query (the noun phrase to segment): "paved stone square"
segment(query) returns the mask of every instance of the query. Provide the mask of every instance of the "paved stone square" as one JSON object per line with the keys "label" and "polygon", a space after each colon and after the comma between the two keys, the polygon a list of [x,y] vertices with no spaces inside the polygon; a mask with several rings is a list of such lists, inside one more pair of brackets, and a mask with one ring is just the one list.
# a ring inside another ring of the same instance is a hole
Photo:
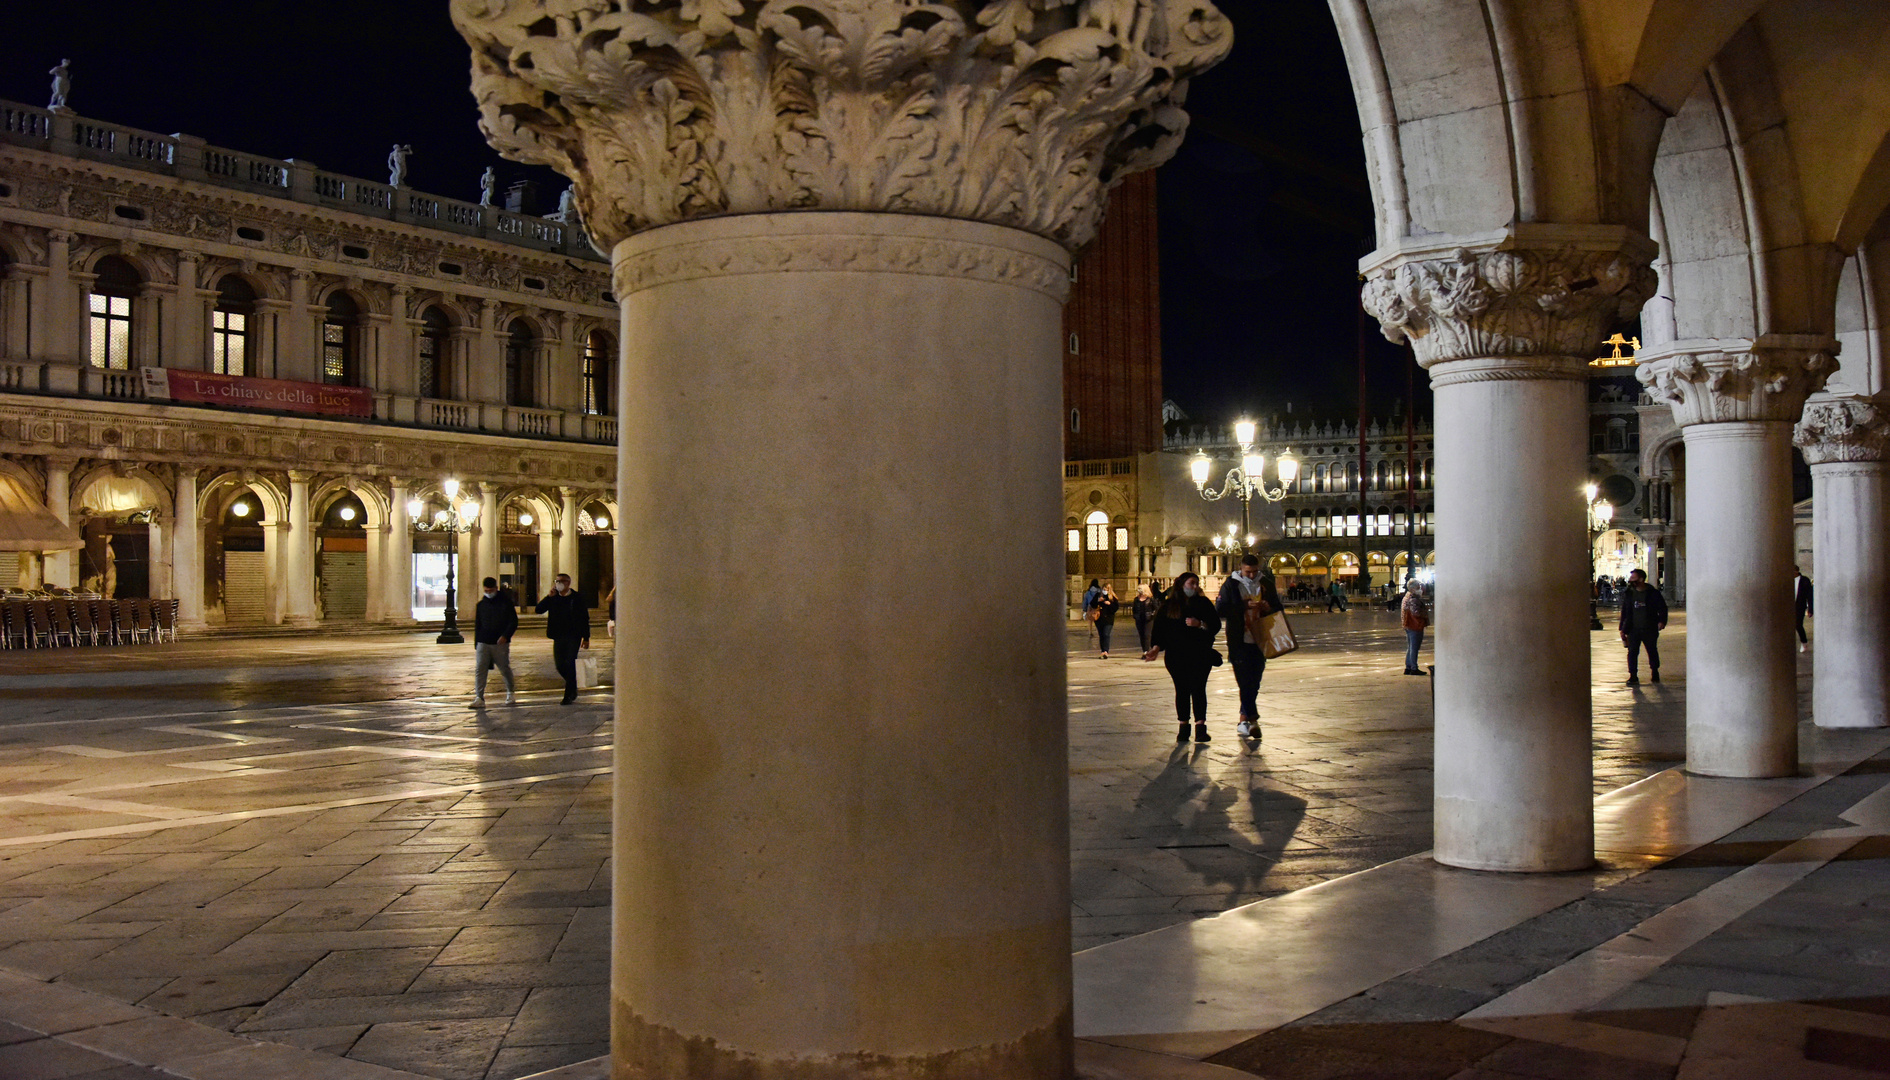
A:
{"label": "paved stone square", "polygon": [[[607,1032],[610,715],[606,690],[586,693],[575,707],[558,707],[547,642],[523,638],[514,648],[522,705],[466,710],[471,647],[436,646],[427,634],[188,640],[177,645],[0,653],[0,968],[270,1043],[290,1044],[445,1080],[505,1079],[603,1054]],[[1402,636],[1390,612],[1358,610],[1298,619],[1304,649],[1273,664],[1261,690],[1266,739],[1257,745],[1233,738],[1233,679],[1225,667],[1211,681],[1214,742],[1177,746],[1166,674],[1122,651],[1102,662],[1088,650],[1086,630],[1072,630],[1070,671],[1074,948],[1078,949],[1213,913],[1418,852],[1429,847],[1430,751],[1429,680],[1401,676]],[[1638,779],[1680,760],[1682,685],[1621,689],[1619,650],[1596,634],[1597,791]],[[1668,634],[1668,672],[1684,670],[1684,632]]]}

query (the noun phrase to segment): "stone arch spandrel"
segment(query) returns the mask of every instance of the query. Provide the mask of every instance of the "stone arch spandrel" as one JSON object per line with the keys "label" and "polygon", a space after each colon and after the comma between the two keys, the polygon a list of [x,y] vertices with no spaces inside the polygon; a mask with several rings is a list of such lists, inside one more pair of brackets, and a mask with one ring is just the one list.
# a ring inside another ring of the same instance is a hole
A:
{"label": "stone arch spandrel", "polygon": [[1753,20],[1754,34],[1762,37],[1784,125],[1780,138],[1788,144],[1798,175],[1806,230],[1811,240],[1834,244],[1842,251],[1854,250],[1890,202],[1890,148],[1885,147],[1890,122],[1890,5],[1842,0],[1769,0]]}
{"label": "stone arch spandrel", "polygon": [[386,527],[390,514],[389,496],[376,485],[357,477],[343,476],[330,479],[311,491],[310,498],[311,519],[321,521],[328,506],[337,498],[344,494],[353,494],[363,506],[365,518],[362,526],[370,530],[378,530]]}

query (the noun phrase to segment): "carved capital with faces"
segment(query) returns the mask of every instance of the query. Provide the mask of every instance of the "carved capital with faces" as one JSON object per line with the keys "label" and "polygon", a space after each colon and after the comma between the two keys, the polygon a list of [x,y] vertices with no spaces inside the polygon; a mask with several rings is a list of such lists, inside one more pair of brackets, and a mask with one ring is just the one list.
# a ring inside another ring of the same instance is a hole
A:
{"label": "carved capital with faces", "polygon": [[473,84],[485,135],[506,158],[549,165],[572,178],[585,229],[602,251],[653,227],[701,217],[803,210],[893,212],[974,220],[1033,232],[1075,249],[1094,236],[1108,190],[1123,176],[1167,161],[1184,133],[1186,79],[1223,58],[1232,45],[1232,27],[1208,0],[452,0],[452,18],[473,49]]}
{"label": "carved capital with faces", "polygon": [[1678,426],[1729,421],[1797,421],[1808,397],[1821,389],[1838,366],[1835,356],[1839,346],[1835,339],[1813,335],[1765,335],[1755,338],[1685,340],[1642,349],[1636,375],[1654,401],[1670,405]]}
{"label": "carved capital with faces", "polygon": [[[1616,226],[1519,226],[1488,236],[1415,238],[1368,256],[1364,265],[1363,303],[1390,341],[1411,344],[1419,361],[1440,385],[1461,378],[1585,377],[1586,364],[1613,322],[1632,316],[1652,293],[1657,279],[1650,265],[1656,248],[1648,239]],[[1467,362],[1462,371],[1439,368]]]}
{"label": "carved capital with faces", "polygon": [[1810,465],[1855,462],[1875,462],[1885,460],[1886,445],[1890,443],[1890,420],[1876,399],[1860,397],[1843,397],[1814,400],[1807,403],[1794,433],[1793,441]]}

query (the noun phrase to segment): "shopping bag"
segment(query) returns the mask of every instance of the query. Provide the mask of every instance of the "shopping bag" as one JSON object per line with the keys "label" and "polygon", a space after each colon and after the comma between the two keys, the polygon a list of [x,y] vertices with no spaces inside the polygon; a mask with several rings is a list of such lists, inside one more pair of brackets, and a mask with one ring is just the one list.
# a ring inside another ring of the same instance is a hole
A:
{"label": "shopping bag", "polygon": [[1296,650],[1298,646],[1284,611],[1268,613],[1260,620],[1259,631],[1254,635],[1266,659],[1273,659]]}
{"label": "shopping bag", "polygon": [[576,660],[577,687],[581,689],[595,688],[599,685],[597,656],[588,653],[579,655]]}

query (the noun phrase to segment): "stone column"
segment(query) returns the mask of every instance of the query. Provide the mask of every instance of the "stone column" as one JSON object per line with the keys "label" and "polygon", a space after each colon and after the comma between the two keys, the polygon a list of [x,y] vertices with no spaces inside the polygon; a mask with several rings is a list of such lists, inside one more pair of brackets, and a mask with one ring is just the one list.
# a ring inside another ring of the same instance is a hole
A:
{"label": "stone column", "polygon": [[52,229],[47,234],[47,272],[44,280],[47,294],[44,302],[34,304],[32,314],[32,340],[34,350],[47,359],[73,365],[84,364],[85,303],[73,276],[70,258],[74,234],[64,229]]}
{"label": "stone column", "polygon": [[1593,862],[1591,707],[1588,638],[1588,546],[1582,489],[1587,459],[1586,361],[1612,321],[1631,315],[1653,290],[1652,242],[1620,227],[1531,225],[1488,236],[1410,239],[1366,257],[1364,303],[1394,341],[1409,340],[1435,391],[1437,601],[1436,606],[1435,859],[1451,866],[1500,871],[1570,871]]}
{"label": "stone column", "polygon": [[176,469],[174,500],[175,535],[173,560],[174,594],[179,601],[178,622],[180,628],[201,629],[206,625],[204,614],[205,579],[203,533],[199,511],[198,468],[180,465]]}
{"label": "stone column", "polygon": [[[61,457],[49,457],[45,459],[46,475],[46,503],[50,512],[63,523],[71,525],[70,477],[77,459]],[[45,554],[43,562],[43,584],[72,588],[77,584],[76,569],[79,555],[78,551],[62,551]]]}
{"label": "stone column", "polygon": [[[1058,6],[854,0],[810,16],[782,6],[664,4],[624,21],[568,6],[457,2],[453,17],[471,41],[485,131],[510,156],[552,164],[573,177],[586,231],[611,255],[622,313],[622,382],[636,387],[620,426],[618,581],[695,580],[697,595],[654,613],[665,633],[618,639],[618,737],[643,749],[619,761],[614,849],[613,1075],[784,1080],[1063,1080],[1072,1074],[1068,917],[1067,769],[1061,574],[1061,300],[1068,288],[1069,252],[1093,235],[1108,178],[1160,163],[1179,139],[1178,84],[1232,45],[1224,23],[1204,1],[1149,0]],[[946,580],[1004,580],[1014,604],[945,607],[915,621],[900,583],[918,563]],[[702,547],[751,542],[766,521],[771,561],[700,574]],[[771,481],[732,500],[717,482],[733,444],[767,462]],[[863,626],[901,625],[844,650],[830,646],[832,611]],[[751,714],[764,701],[771,738],[757,741],[722,720]],[[739,647],[743,625],[765,623],[780,635],[765,651]],[[832,559],[837,535],[862,537],[860,559]],[[767,585],[784,564],[798,567],[791,597]],[[717,791],[717,813],[701,814],[703,784]],[[562,523],[575,555],[575,499]]]}
{"label": "stone column", "polygon": [[1655,399],[1671,406],[1686,443],[1685,514],[1688,532],[1687,769],[1702,775],[1755,778],[1793,775],[1797,769],[1797,719],[1791,581],[1792,552],[1791,432],[1805,401],[1835,368],[1835,340],[1772,334],[1758,339],[1686,339],[1643,350],[1637,376]]}
{"label": "stone column", "polygon": [[548,592],[551,580],[559,573],[570,574],[575,580],[578,568],[578,517],[579,507],[577,490],[569,487],[560,487],[561,505],[556,565],[548,571],[543,587]]}
{"label": "stone column", "polygon": [[407,505],[410,495],[408,479],[399,477],[389,477],[390,494],[389,533],[384,549],[387,560],[386,573],[382,575],[386,586],[384,605],[384,622],[400,625],[412,625],[417,621],[412,617],[413,599],[413,555],[412,522]]}
{"label": "stone column", "polygon": [[1848,396],[1834,400],[1814,399],[1806,408],[1794,438],[1810,467],[1813,480],[1814,548],[1817,554],[1815,593],[1817,632],[1812,701],[1813,718],[1820,727],[1845,728],[1890,726],[1890,472],[1883,457],[1890,438],[1890,421],[1874,398]]}
{"label": "stone column", "polygon": [[314,529],[309,498],[309,484],[314,474],[301,470],[291,470],[288,474],[290,482],[290,501],[282,539],[285,546],[281,586],[284,591],[283,620],[286,624],[308,626],[316,625]]}
{"label": "stone column", "polygon": [[480,510],[477,526],[477,562],[472,580],[474,587],[473,598],[479,597],[482,578],[489,576],[497,578],[499,571],[502,526],[498,519],[498,485],[490,482],[480,484],[479,506]]}

